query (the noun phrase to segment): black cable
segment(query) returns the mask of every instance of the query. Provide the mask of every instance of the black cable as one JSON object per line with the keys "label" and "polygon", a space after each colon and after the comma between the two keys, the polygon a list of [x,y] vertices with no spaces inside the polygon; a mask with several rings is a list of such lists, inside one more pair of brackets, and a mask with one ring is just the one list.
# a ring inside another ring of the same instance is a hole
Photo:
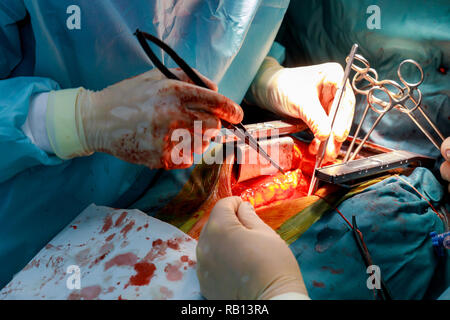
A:
{"label": "black cable", "polygon": [[[366,268],[374,264],[367,247],[365,244],[362,233],[358,228],[356,222],[356,218],[353,214],[352,219],[352,224],[353,226],[352,231],[353,235],[361,256],[366,266]],[[392,300],[392,297],[383,279],[380,274],[380,283],[381,289],[377,289],[378,296],[383,300]]]}

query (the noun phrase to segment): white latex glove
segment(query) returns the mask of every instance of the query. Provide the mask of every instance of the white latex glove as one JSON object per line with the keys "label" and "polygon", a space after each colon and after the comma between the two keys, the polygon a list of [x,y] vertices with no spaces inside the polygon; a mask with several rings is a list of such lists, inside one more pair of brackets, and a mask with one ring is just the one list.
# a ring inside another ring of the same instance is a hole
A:
{"label": "white latex glove", "polygon": [[212,211],[211,215],[200,236],[197,248],[197,272],[202,293],[207,299],[271,299],[287,293],[294,293],[305,296],[307,293],[297,261],[283,239],[258,217],[250,203],[244,202],[238,197],[230,197],[219,201]]}
{"label": "white latex glove", "polygon": [[[441,175],[443,179],[450,182],[450,137],[449,137],[442,143],[441,147],[441,151],[442,155],[446,161],[443,162],[440,168]],[[448,191],[450,194],[450,183],[448,186]]]}
{"label": "white latex glove", "polygon": [[283,116],[298,118],[304,121],[316,136],[309,149],[312,154],[317,154],[321,141],[325,141],[331,133],[332,136],[326,150],[325,160],[332,160],[336,158],[342,144],[346,139],[351,128],[355,105],[355,97],[349,81],[348,83],[333,128],[333,132],[330,132],[332,119],[328,116],[338,87],[341,83],[345,72],[339,63],[328,63],[304,67],[292,68],[283,68],[274,58],[266,57],[250,89],[250,99],[258,105],[268,110]]}
{"label": "white latex glove", "polygon": [[[132,163],[145,165],[151,168],[173,169],[190,167],[193,162],[193,152],[200,154],[206,150],[212,138],[217,135],[221,127],[221,118],[235,124],[243,120],[243,111],[239,106],[224,96],[217,93],[217,86],[205,77],[201,77],[211,89],[206,89],[193,85],[184,73],[178,69],[171,70],[183,81],[169,80],[159,71],[155,69],[138,76],[122,81],[99,92],[88,91],[82,88],[77,90],[74,106],[67,106],[68,111],[61,115],[64,111],[57,102],[49,102],[47,113],[47,125],[50,141],[56,154],[62,158],[70,158],[95,152],[105,152]],[[177,129],[188,129],[191,134],[191,141],[172,141],[172,133]],[[67,134],[61,126],[62,119],[67,114],[72,114],[67,121],[67,127],[74,126],[73,130]],[[183,146],[183,142],[191,143],[190,154],[180,153],[180,145]],[[202,120],[202,129],[194,132],[194,120]],[[182,164],[173,162],[172,152],[177,152],[182,160]],[[203,137],[203,142],[195,144],[193,134]],[[60,93],[56,91],[55,97],[56,101]],[[66,135],[69,141],[63,140]],[[64,101],[68,99],[58,99]]]}

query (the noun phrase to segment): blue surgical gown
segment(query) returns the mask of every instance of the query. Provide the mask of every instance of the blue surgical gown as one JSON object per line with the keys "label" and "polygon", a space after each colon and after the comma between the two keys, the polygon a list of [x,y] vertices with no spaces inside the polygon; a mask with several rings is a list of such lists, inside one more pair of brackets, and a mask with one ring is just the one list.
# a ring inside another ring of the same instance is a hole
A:
{"label": "blue surgical gown", "polygon": [[[191,170],[178,170],[164,173],[156,187],[147,190],[155,172],[143,167],[124,162],[108,155],[99,153],[89,157],[63,161],[38,149],[21,130],[27,116],[31,96],[38,93],[81,86],[93,90],[99,90],[116,82],[149,70],[153,67],[133,35],[137,28],[156,35],[167,43],[192,66],[208,77],[220,84],[220,92],[240,102],[274,40],[288,5],[289,1],[261,0],[216,1],[210,0],[157,1],[149,0],[76,1],[68,0],[1,0],[0,5],[0,92],[0,221],[0,288],[64,227],[92,202],[99,205],[128,207],[146,190],[151,196],[152,203],[146,206],[161,207],[182,188]],[[80,9],[80,29],[69,28],[74,12],[67,9],[74,4]],[[167,67],[174,67],[174,62],[158,51]]]}

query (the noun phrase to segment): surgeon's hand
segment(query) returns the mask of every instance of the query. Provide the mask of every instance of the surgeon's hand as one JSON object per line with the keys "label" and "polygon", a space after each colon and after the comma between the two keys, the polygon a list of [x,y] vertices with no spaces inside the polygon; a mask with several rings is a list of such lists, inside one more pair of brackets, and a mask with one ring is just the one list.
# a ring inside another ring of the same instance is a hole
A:
{"label": "surgeon's hand", "polygon": [[[210,90],[193,85],[184,73],[178,69],[171,70],[183,81],[169,80],[159,71],[155,69],[138,76],[122,81],[98,92],[94,92],[81,88],[77,96],[75,110],[77,125],[77,133],[84,153],[105,152],[132,163],[145,165],[151,168],[173,169],[190,167],[193,162],[193,152],[201,154],[208,148],[211,139],[218,134],[221,127],[221,119],[234,123],[242,122],[243,110],[236,104],[217,92],[217,86],[206,78],[202,77]],[[65,150],[66,146],[58,148],[58,144],[63,144],[60,137],[51,138],[56,154],[58,149]],[[195,131],[193,122],[197,120],[201,121],[201,129],[198,125]],[[72,156],[60,152],[63,158],[71,158]],[[199,139],[194,144],[194,135]],[[55,107],[55,113],[61,112]]]}
{"label": "surgeon's hand", "polygon": [[202,293],[207,299],[270,299],[285,293],[294,293],[307,295],[307,293],[298,264],[292,253],[284,241],[267,225],[258,217],[250,203],[244,202],[238,197],[230,197],[219,201],[212,211],[209,219],[200,236],[197,248],[197,272]]}
{"label": "surgeon's hand", "polygon": [[[151,168],[160,168],[169,169],[190,167],[193,162],[192,152],[200,154],[206,150],[211,139],[218,134],[221,127],[221,118],[235,124],[241,122],[243,117],[243,111],[239,106],[227,98],[217,93],[217,86],[203,76],[204,81],[209,85],[210,89],[205,89],[191,84],[182,70],[172,70],[182,81],[169,80],[157,70],[153,70],[138,76],[121,82],[96,93],[86,92],[81,96],[81,112],[87,137],[88,146],[96,151],[106,152],[126,161],[145,165]],[[191,135],[191,141],[183,140],[181,145],[179,139],[173,139],[172,134],[176,129],[186,129]],[[195,120],[202,121],[202,129],[194,132],[194,124]],[[204,134],[204,141],[194,146],[194,134],[201,140]],[[182,155],[182,149],[192,151]],[[180,148],[175,150],[176,144]]]}
{"label": "surgeon's hand", "polygon": [[[450,182],[450,137],[448,137],[443,143],[441,146],[441,153],[445,160],[442,164],[440,168],[441,175],[443,179]],[[450,183],[448,186],[448,191],[450,194]]]}
{"label": "surgeon's hand", "polygon": [[345,141],[351,128],[355,105],[355,97],[349,82],[348,83],[331,133],[331,125],[332,119],[328,116],[338,87],[342,81],[344,74],[342,66],[337,63],[328,63],[304,67],[292,68],[282,68],[274,58],[267,57],[260,69],[250,89],[250,100],[267,109],[283,116],[298,118],[304,121],[316,136],[309,149],[312,154],[317,154],[321,141],[325,141],[330,134],[332,136],[326,150],[325,161],[334,160],[337,156],[343,141]]}

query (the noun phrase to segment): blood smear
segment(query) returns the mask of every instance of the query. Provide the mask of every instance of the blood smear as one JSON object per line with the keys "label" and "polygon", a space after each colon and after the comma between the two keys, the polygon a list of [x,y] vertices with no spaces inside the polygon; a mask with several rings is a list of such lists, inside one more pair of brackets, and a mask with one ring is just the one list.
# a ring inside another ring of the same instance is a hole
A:
{"label": "blood smear", "polygon": [[113,266],[131,266],[135,264],[137,262],[138,258],[134,253],[128,252],[130,253],[127,253],[115,256],[114,258],[110,260],[105,263],[105,271],[112,267]]}
{"label": "blood smear", "polygon": [[108,231],[111,227],[113,222],[111,216],[109,215],[105,217],[104,221],[104,225],[101,231],[101,233],[104,233]]}
{"label": "blood smear", "polygon": [[77,292],[73,292],[68,296],[68,300],[82,300],[80,299],[88,300],[92,300],[98,298],[102,290],[100,286],[96,285],[97,286],[92,286],[84,288],[81,291]]}
{"label": "blood smear", "polygon": [[112,234],[105,239],[105,241],[109,242],[110,241],[114,238],[115,234],[114,232],[113,234]]}
{"label": "blood smear", "polygon": [[175,250],[179,250],[179,243],[181,239],[180,239],[174,238],[176,239],[171,239],[167,240],[167,246],[172,249]]}
{"label": "blood smear", "polygon": [[161,288],[160,286],[160,292],[163,296],[163,298],[168,299],[172,298],[173,296],[173,292],[166,287],[162,286]]}
{"label": "blood smear", "polygon": [[124,238],[126,238],[127,234],[133,227],[135,223],[134,219],[133,221],[132,219],[120,232],[122,233]]}
{"label": "blood smear", "polygon": [[135,264],[134,268],[137,273],[137,274],[131,277],[130,278],[129,284],[133,285],[134,286],[141,286],[149,284],[151,279],[154,275],[154,273],[156,269],[155,265],[152,263],[145,262],[141,262],[136,264]]}
{"label": "blood smear", "polygon": [[167,280],[172,281],[178,281],[182,279],[183,275],[183,273],[179,270],[180,266],[181,265],[173,265],[169,263],[165,268],[164,271],[166,272],[166,276]]}
{"label": "blood smear", "polygon": [[125,210],[116,221],[115,223],[115,227],[119,227],[120,226],[127,215],[128,214]]}
{"label": "blood smear", "polygon": [[[192,260],[190,260],[188,256],[185,255],[180,258],[180,260],[181,262],[189,264],[187,265],[191,267],[192,267],[196,265],[196,262]],[[184,270],[188,269],[187,268],[185,265]]]}

